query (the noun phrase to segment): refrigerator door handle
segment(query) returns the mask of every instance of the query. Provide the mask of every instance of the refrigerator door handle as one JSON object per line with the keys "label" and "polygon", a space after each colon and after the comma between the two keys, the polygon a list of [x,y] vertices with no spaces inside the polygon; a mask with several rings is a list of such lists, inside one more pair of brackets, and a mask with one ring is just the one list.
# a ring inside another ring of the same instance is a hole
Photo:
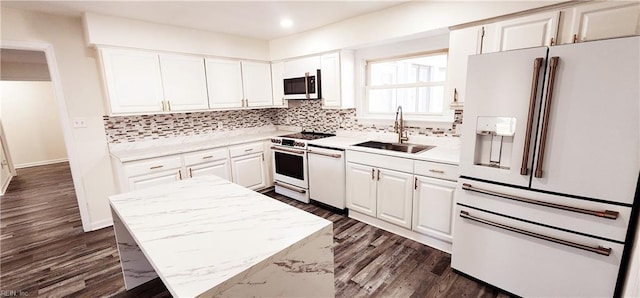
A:
{"label": "refrigerator door handle", "polygon": [[495,222],[470,215],[467,211],[460,211],[460,217],[478,222],[484,224],[496,227],[502,229],[521,234],[528,236],[555,243],[567,246],[592,252],[598,254],[606,256],[610,256],[612,249],[610,248],[606,248],[602,246],[594,247],[574,242],[553,237],[529,231]]}
{"label": "refrigerator door handle", "polygon": [[528,112],[527,123],[523,153],[520,174],[525,176],[528,175],[528,161],[530,145],[532,137],[532,133],[535,108],[535,104],[537,96],[538,85],[539,79],[539,73],[542,67],[543,58],[536,58],[534,61],[532,82],[530,94],[530,99]]}
{"label": "refrigerator door handle", "polygon": [[557,66],[559,61],[559,57],[555,56],[556,57],[551,57],[550,61],[549,84],[548,82],[547,90],[544,115],[541,130],[541,136],[538,154],[536,167],[534,177],[538,178],[542,178],[543,173],[542,169],[546,144],[546,138],[548,129],[548,125],[551,109],[552,98]]}
{"label": "refrigerator door handle", "polygon": [[526,203],[536,205],[558,209],[573,212],[605,218],[614,220],[618,218],[620,212],[608,210],[600,211],[586,209],[564,205],[522,197],[517,196],[474,187],[470,184],[466,183],[463,183],[462,188],[464,190],[471,191],[479,193],[502,198]]}

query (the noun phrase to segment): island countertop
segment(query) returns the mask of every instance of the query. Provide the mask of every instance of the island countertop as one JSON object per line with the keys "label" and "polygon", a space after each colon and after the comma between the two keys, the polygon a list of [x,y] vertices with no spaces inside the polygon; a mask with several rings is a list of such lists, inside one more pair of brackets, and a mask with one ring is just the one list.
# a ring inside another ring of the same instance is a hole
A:
{"label": "island countertop", "polygon": [[[287,250],[296,249],[333,224],[329,221],[215,176],[204,176],[152,188],[111,196],[110,203],[115,216],[120,220],[172,294],[178,297],[191,297],[223,291],[246,277],[249,271],[256,271],[267,266]],[[320,271],[325,269],[315,268]]]}

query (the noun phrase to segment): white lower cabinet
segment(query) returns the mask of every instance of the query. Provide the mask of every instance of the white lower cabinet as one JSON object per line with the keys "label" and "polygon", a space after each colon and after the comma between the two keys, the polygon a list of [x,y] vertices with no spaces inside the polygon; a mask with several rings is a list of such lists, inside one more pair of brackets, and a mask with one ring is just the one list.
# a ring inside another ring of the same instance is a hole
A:
{"label": "white lower cabinet", "polygon": [[452,241],[452,214],[454,203],[454,195],[456,187],[456,182],[445,180],[421,176],[414,176],[413,207],[413,215],[412,230],[427,235],[439,238],[448,241]]}
{"label": "white lower cabinet", "polygon": [[161,185],[181,180],[182,174],[181,169],[175,169],[173,170],[165,171],[128,178],[129,191],[138,190],[148,188],[154,186]]}
{"label": "white lower cabinet", "polygon": [[375,217],[377,214],[375,169],[374,167],[352,163],[346,163],[346,196],[347,208],[368,215]]}
{"label": "white lower cabinet", "polygon": [[377,218],[399,225],[406,228],[411,228],[412,220],[412,187],[413,175],[410,173],[406,173],[395,171],[382,169],[378,169],[376,197],[377,196]]}
{"label": "white lower cabinet", "polygon": [[229,155],[229,151],[226,147],[220,149],[205,150],[192,153],[188,153],[183,156],[186,169],[187,175],[190,178],[206,175],[215,175],[231,181]]}
{"label": "white lower cabinet", "polygon": [[231,160],[230,160],[233,182],[240,185],[254,190],[263,188],[267,186],[266,171],[264,155],[263,142],[255,142],[231,147],[229,149]]}

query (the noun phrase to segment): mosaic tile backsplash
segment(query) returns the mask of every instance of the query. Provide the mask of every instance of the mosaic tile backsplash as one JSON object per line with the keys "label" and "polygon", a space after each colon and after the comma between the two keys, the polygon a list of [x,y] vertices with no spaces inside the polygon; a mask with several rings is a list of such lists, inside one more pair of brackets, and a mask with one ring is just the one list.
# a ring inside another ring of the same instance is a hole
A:
{"label": "mosaic tile backsplash", "polygon": [[[383,126],[365,125],[358,123],[355,109],[347,109],[337,110],[322,109],[320,100],[308,100],[290,104],[290,108],[245,110],[215,111],[150,115],[122,116],[103,116],[104,124],[108,143],[120,143],[183,136],[197,135],[243,128],[258,127],[268,125],[281,125],[301,127],[304,131],[311,131],[333,133],[339,130],[394,132],[393,125]],[[405,127],[409,135],[440,135],[457,136],[457,128],[462,122],[462,110],[455,110],[455,120],[451,128],[411,127]],[[222,124],[220,129],[218,124]]]}

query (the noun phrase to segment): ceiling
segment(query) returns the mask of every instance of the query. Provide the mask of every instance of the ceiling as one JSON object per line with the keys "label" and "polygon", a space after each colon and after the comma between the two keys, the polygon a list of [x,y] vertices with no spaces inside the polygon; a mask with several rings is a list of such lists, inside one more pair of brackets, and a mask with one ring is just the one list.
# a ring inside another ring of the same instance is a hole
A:
{"label": "ceiling", "polygon": [[[11,1],[1,0],[0,5],[6,7],[44,12],[62,15],[79,17],[85,12],[136,19],[152,22],[230,34],[266,40],[270,40],[320,27],[343,20],[376,11],[407,2],[398,0],[381,0],[365,1],[353,0],[331,1],[25,1]],[[293,27],[284,29],[280,25],[281,18],[290,18],[293,22]]]}

